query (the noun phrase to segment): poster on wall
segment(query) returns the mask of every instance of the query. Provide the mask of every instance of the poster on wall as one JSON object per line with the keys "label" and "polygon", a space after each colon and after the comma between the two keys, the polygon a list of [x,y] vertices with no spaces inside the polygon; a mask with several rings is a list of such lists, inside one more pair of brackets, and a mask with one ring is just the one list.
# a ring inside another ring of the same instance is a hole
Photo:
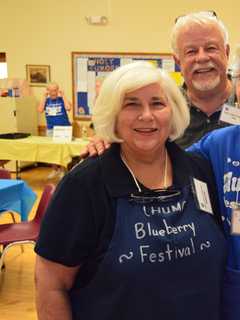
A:
{"label": "poster on wall", "polygon": [[167,53],[116,53],[72,52],[72,68],[73,72],[72,76],[73,82],[73,102],[74,108],[73,113],[74,119],[87,120],[91,120],[91,111],[94,105],[98,92],[105,77],[116,68],[125,64],[138,60],[145,60],[155,64],[157,66],[169,72],[176,82],[180,85],[182,80],[179,67],[175,62],[172,55]]}

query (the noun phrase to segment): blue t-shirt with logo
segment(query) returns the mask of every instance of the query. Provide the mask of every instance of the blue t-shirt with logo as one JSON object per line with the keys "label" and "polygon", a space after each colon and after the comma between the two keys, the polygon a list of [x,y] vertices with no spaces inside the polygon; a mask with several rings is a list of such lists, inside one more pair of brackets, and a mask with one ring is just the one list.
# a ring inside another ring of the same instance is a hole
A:
{"label": "blue t-shirt with logo", "polygon": [[231,225],[232,209],[236,203],[240,203],[240,126],[238,125],[216,130],[205,136],[199,141],[187,150],[200,153],[211,161],[215,176],[220,203],[221,213],[225,231],[228,239],[228,267],[240,271],[240,235],[235,235],[231,234]]}
{"label": "blue t-shirt with logo", "polygon": [[49,129],[53,129],[54,126],[70,126],[70,124],[66,110],[64,104],[64,102],[62,97],[57,97],[56,99],[52,99],[48,97],[46,100],[45,106],[44,108],[46,117],[47,127]]}

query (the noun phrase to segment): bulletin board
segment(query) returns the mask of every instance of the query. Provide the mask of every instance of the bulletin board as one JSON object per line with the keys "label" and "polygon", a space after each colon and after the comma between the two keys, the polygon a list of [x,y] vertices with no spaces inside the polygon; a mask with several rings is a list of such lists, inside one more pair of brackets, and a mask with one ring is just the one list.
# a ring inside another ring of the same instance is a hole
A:
{"label": "bulletin board", "polygon": [[175,62],[172,55],[167,53],[113,53],[91,52],[72,52],[72,65],[73,97],[73,113],[74,119],[85,120],[91,120],[91,111],[95,101],[97,93],[105,77],[112,71],[118,67],[137,60],[144,60],[152,62],[157,66],[169,72],[179,86],[181,84],[182,80],[179,67]]}

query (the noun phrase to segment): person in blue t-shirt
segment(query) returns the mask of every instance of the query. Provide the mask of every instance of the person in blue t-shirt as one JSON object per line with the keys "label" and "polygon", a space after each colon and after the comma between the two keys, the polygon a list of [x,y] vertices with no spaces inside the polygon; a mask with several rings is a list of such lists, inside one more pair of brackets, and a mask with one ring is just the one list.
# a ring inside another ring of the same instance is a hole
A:
{"label": "person in blue t-shirt", "polygon": [[[39,113],[45,112],[46,119],[47,125],[47,136],[52,137],[53,135],[53,130],[54,126],[71,126],[70,122],[68,118],[67,111],[71,111],[71,104],[65,96],[63,91],[59,89],[59,85],[56,83],[50,83],[47,87],[46,91],[43,98],[39,104],[38,109]],[[49,174],[48,178],[52,178],[57,175],[63,176],[64,173],[58,165],[54,165],[54,171]]]}
{"label": "person in blue t-shirt", "polygon": [[216,181],[220,204],[221,213],[225,232],[227,236],[228,244],[228,253],[227,270],[225,275],[223,313],[223,319],[234,320],[240,318],[240,306],[239,302],[240,292],[240,125],[237,125],[213,131],[204,137],[197,143],[188,148],[188,151],[199,153],[211,161]]}
{"label": "person in blue t-shirt", "polygon": [[[197,143],[186,150],[199,153],[211,161],[215,177],[220,202],[220,206],[223,223],[228,242],[228,254],[227,267],[224,284],[223,309],[222,320],[237,320],[240,316],[240,228],[240,120],[238,125],[214,131],[205,136]],[[235,58],[232,67],[232,75],[236,92],[237,104],[240,105],[240,45],[238,45],[235,54]]]}

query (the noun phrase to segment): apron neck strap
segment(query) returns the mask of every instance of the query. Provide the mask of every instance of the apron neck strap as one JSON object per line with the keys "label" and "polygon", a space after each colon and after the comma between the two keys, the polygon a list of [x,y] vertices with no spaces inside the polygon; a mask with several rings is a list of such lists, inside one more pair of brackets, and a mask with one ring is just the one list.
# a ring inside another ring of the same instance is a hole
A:
{"label": "apron neck strap", "polygon": [[[129,166],[125,157],[121,151],[120,156],[123,162],[131,174],[137,188],[140,193],[142,191],[140,186],[133,172]],[[163,188],[166,189],[167,189],[167,174],[168,166],[167,161],[168,163],[167,158],[167,150],[165,150],[165,154],[164,171],[164,184]]]}

